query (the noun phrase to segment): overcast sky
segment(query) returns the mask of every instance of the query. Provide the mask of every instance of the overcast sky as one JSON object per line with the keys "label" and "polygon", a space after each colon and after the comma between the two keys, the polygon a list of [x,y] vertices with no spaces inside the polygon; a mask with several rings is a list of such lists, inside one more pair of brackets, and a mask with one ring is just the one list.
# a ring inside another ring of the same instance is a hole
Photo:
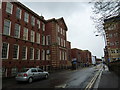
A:
{"label": "overcast sky", "polygon": [[103,37],[96,37],[94,31],[96,31],[95,26],[94,27],[93,22],[90,17],[92,14],[92,10],[91,8],[92,4],[88,4],[88,2],[25,2],[21,0],[18,0],[21,2],[26,6],[28,7],[36,13],[40,15],[43,15],[46,20],[48,19],[55,18],[59,18],[63,17],[68,28],[67,35],[67,40],[71,42],[71,46],[72,48],[76,48],[84,50],[88,50],[92,52],[92,55],[94,55],[100,58],[103,56],[103,52],[104,42]]}

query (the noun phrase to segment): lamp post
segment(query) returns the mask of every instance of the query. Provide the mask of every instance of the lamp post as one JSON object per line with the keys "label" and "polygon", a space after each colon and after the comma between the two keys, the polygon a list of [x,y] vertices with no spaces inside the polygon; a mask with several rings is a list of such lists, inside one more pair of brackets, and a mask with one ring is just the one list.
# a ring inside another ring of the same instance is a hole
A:
{"label": "lamp post", "polygon": [[108,56],[109,58],[107,46],[106,35],[103,31],[101,34],[97,34],[94,36],[103,36],[103,38],[105,46],[104,53],[104,58],[106,56],[107,57],[105,61],[106,61],[107,65],[109,63],[109,59]]}
{"label": "lamp post", "polygon": [[107,46],[106,35],[104,32],[103,33],[99,35],[99,34],[94,35],[97,36],[103,36],[104,41],[105,45],[106,46]]}

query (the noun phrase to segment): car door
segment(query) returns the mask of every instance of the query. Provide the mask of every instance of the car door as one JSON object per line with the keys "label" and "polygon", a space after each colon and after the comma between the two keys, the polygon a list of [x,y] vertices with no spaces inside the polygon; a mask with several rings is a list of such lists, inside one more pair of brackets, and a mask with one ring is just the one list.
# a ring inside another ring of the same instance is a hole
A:
{"label": "car door", "polygon": [[38,79],[38,72],[36,68],[32,68],[34,69],[31,69],[31,72],[34,79]]}
{"label": "car door", "polygon": [[39,78],[43,78],[44,76],[43,70],[39,69],[38,70]]}

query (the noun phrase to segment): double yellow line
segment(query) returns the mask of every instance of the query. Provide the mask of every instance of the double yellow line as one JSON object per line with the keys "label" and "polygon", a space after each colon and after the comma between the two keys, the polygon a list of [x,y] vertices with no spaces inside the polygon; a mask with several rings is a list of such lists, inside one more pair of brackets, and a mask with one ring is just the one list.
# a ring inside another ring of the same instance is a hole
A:
{"label": "double yellow line", "polygon": [[85,90],[90,90],[99,76],[100,74],[101,76],[102,70],[103,69],[100,69],[91,80],[85,88]]}

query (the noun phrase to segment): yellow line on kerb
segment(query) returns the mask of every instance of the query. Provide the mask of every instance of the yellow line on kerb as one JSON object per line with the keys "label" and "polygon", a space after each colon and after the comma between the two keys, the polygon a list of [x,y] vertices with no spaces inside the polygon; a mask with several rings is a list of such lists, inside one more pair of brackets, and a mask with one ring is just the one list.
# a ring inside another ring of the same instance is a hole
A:
{"label": "yellow line on kerb", "polygon": [[102,72],[100,68],[99,72],[98,70],[95,75],[88,84],[85,89],[86,90],[90,90],[98,77],[100,72]]}

